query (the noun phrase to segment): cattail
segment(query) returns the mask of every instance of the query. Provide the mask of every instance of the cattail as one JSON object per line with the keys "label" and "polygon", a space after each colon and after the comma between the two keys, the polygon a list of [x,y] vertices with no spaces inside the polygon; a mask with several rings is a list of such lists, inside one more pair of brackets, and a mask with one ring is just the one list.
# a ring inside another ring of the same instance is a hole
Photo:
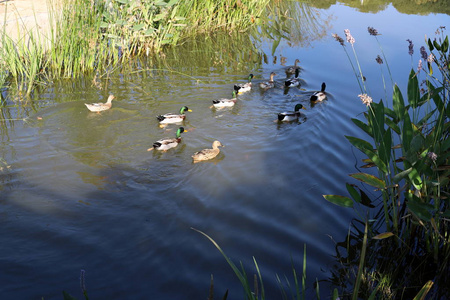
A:
{"label": "cattail", "polygon": [[344,32],[346,36],[347,42],[351,44],[352,46],[355,42],[355,40],[351,34],[349,29],[345,29]]}

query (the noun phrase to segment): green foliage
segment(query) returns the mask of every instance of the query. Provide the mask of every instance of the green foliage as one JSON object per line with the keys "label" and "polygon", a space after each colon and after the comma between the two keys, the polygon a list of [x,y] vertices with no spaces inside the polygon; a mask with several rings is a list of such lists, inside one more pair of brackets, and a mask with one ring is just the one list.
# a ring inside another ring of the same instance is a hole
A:
{"label": "green foliage", "polygon": [[[427,61],[427,69],[409,72],[406,100],[398,86],[394,85],[392,96],[392,110],[386,107],[382,101],[368,103],[368,111],[364,114],[365,120],[351,119],[369,138],[367,140],[349,136],[345,136],[351,144],[367,156],[365,162],[374,167],[378,176],[367,173],[357,173],[349,175],[364,184],[375,188],[379,191],[382,201],[382,209],[373,216],[377,226],[372,228],[368,234],[372,239],[372,246],[367,249],[367,220],[364,233],[360,230],[357,238],[361,243],[359,252],[358,272],[352,294],[354,298],[363,293],[365,298],[376,294],[378,289],[368,283],[363,284],[362,279],[372,277],[370,274],[363,274],[361,264],[364,260],[366,250],[370,248],[369,259],[370,265],[381,266],[386,260],[376,253],[384,248],[383,243],[390,245],[391,261],[395,261],[394,266],[377,267],[376,271],[388,273],[390,288],[397,284],[409,287],[408,282],[424,286],[424,278],[415,274],[401,274],[394,270],[400,267],[418,271],[423,268],[422,274],[432,269],[424,264],[413,268],[414,260],[405,260],[406,256],[420,253],[422,261],[432,260],[435,265],[433,276],[441,288],[448,278],[449,269],[450,241],[447,217],[450,211],[448,197],[448,182],[450,177],[449,162],[449,113],[450,73],[450,58],[448,36],[443,36],[441,27],[438,31],[442,36],[434,40],[428,39],[427,44],[431,53]],[[332,195],[324,195],[325,199],[340,206],[359,208],[358,204],[362,204],[362,195],[353,184],[347,183],[347,191],[351,197]],[[415,299],[423,299],[433,286],[433,282],[428,282],[418,293]],[[426,72],[425,89],[420,89],[419,79],[420,71]],[[393,236],[403,244],[399,244],[393,239],[386,239]],[[379,290],[383,293],[395,293],[395,291]],[[394,142],[400,141],[399,147],[394,147]],[[384,233],[376,233],[379,227]],[[348,252],[351,246],[346,244]]]}

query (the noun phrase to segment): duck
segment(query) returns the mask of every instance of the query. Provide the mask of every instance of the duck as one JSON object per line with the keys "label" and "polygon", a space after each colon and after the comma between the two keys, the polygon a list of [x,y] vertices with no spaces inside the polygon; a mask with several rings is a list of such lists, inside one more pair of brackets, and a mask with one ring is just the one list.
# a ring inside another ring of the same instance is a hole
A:
{"label": "duck", "polygon": [[264,89],[265,90],[272,88],[275,86],[273,79],[276,74],[277,73],[271,72],[270,76],[270,80],[266,82],[261,82],[260,84],[260,88]]}
{"label": "duck", "polygon": [[252,87],[252,85],[251,81],[254,76],[253,74],[249,74],[248,78],[248,82],[246,83],[236,84],[234,85],[234,89],[236,90],[238,94],[250,91]]}
{"label": "duck", "polygon": [[157,116],[157,118],[160,124],[166,124],[177,123],[181,122],[186,118],[185,111],[191,112],[193,111],[186,106],[183,106],[180,110],[179,114],[169,113],[162,115]]}
{"label": "duck", "polygon": [[301,82],[301,80],[302,79],[298,78],[300,70],[298,69],[296,69],[295,72],[295,77],[293,78],[291,78],[285,81],[285,86],[288,87],[292,87],[299,86]]}
{"label": "duck", "polygon": [[294,66],[289,66],[285,71],[288,76],[292,74],[295,74],[295,71],[298,69],[300,72],[301,67],[296,64],[300,63],[300,61],[299,59],[296,59],[294,63]]}
{"label": "duck", "polygon": [[238,90],[234,89],[232,94],[232,98],[231,99],[223,98],[211,101],[213,102],[213,106],[212,107],[218,108],[229,107],[234,106],[237,100],[237,91]]}
{"label": "duck", "polygon": [[289,122],[298,120],[298,119],[300,116],[300,109],[307,109],[301,104],[296,104],[294,111],[279,113],[278,116],[278,121],[283,122]]}
{"label": "duck", "polygon": [[100,103],[96,103],[86,104],[85,102],[86,107],[92,112],[99,112],[107,110],[111,108],[112,106],[112,101],[115,97],[111,94],[108,98],[106,103],[98,102]]}
{"label": "duck", "polygon": [[309,101],[318,102],[325,100],[327,97],[327,95],[325,91],[326,87],[325,81],[324,83],[323,81],[320,91],[317,91],[312,94]]}
{"label": "duck", "polygon": [[179,127],[179,128],[176,133],[176,137],[174,138],[168,138],[159,140],[153,143],[152,147],[146,150],[150,151],[154,149],[157,150],[166,151],[177,146],[181,141],[181,133],[186,132],[188,131],[183,128],[184,127]]}
{"label": "duck", "polygon": [[220,153],[220,149],[217,147],[223,147],[223,146],[220,141],[215,140],[212,144],[212,149],[204,149],[195,153],[192,156],[193,160],[193,164],[201,161],[209,160],[214,158]]}

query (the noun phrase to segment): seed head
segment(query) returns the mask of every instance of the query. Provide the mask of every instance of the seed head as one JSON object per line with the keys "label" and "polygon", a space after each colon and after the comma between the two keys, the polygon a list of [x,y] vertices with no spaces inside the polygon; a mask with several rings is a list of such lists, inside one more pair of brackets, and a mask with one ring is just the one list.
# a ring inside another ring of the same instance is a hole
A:
{"label": "seed head", "polygon": [[332,34],[333,38],[337,41],[343,46],[345,46],[344,43],[343,37],[342,39],[338,34]]}
{"label": "seed head", "polygon": [[377,63],[381,65],[382,63],[383,65],[383,61],[382,58],[378,55],[377,54],[376,61]]}
{"label": "seed head", "polygon": [[412,56],[414,52],[414,46],[413,42],[409,39],[406,40],[409,42],[409,47],[408,45],[409,51],[409,53],[408,51],[409,55],[410,55]]}
{"label": "seed head", "polygon": [[426,51],[424,46],[421,46],[420,49],[421,56],[423,60],[427,60],[428,55]]}
{"label": "seed head", "polygon": [[437,159],[437,154],[433,152],[432,153],[431,151],[427,153],[427,155],[434,163]]}
{"label": "seed head", "polygon": [[372,27],[368,27],[368,31],[370,35],[375,36],[380,35],[376,29]]}
{"label": "seed head", "polygon": [[418,67],[417,72],[420,72],[421,71],[423,67],[423,63],[421,59],[420,59],[418,63]]}
{"label": "seed head", "polygon": [[351,34],[349,29],[345,29],[344,32],[345,33],[347,42],[351,44],[352,46],[355,42],[355,40]]}
{"label": "seed head", "polygon": [[366,106],[370,106],[370,105],[373,101],[371,97],[366,94],[362,94],[358,95],[358,96],[364,105],[365,104]]}

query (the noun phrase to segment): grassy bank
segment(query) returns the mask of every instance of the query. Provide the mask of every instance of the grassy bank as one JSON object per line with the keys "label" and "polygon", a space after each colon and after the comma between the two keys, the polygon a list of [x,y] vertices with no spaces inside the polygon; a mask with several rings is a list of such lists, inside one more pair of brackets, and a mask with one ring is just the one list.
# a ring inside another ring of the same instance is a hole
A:
{"label": "grassy bank", "polygon": [[[1,37],[0,64],[2,72],[0,76],[0,86],[14,84],[21,93],[30,94],[37,84],[59,78],[74,78],[90,72],[102,76],[114,70],[118,65],[134,56],[144,55],[148,56],[159,55],[164,47],[177,45],[195,34],[207,32],[224,31],[228,32],[245,31],[256,24],[261,15],[266,12],[268,1],[242,0],[215,1],[211,0],[193,1],[183,0],[155,1],[108,0],[104,1],[88,0],[64,0],[62,11],[56,11],[50,3],[49,15],[53,26],[49,37],[30,32],[28,40],[16,42],[8,36],[4,30],[0,32]],[[49,44],[48,50],[44,50],[43,44]]]}

